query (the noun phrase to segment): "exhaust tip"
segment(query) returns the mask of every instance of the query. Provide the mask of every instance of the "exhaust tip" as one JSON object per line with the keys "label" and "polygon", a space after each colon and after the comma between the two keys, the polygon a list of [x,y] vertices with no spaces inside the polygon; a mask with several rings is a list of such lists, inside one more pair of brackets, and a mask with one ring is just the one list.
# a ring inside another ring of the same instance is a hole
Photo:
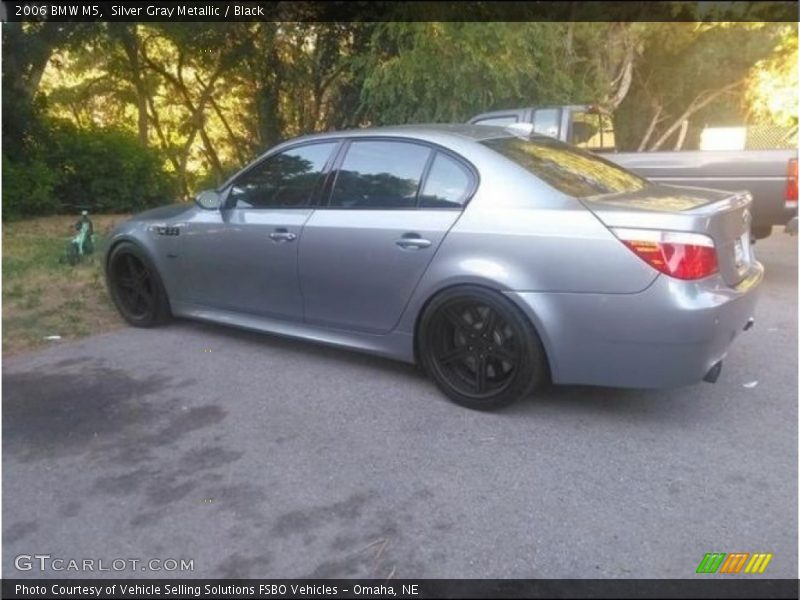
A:
{"label": "exhaust tip", "polygon": [[709,370],[703,378],[703,381],[711,383],[715,383],[718,379],[721,372],[722,366],[722,361],[718,361]]}

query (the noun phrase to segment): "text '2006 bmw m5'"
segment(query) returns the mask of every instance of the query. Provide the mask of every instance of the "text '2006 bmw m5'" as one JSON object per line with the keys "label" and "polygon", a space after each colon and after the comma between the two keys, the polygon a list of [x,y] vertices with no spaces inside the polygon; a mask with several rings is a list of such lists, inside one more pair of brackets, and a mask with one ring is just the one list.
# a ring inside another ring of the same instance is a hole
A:
{"label": "text '2006 bmw m5'", "polygon": [[732,339],[751,324],[763,267],[754,258],[750,243],[749,194],[656,185],[600,158],[554,140],[489,126],[442,125],[394,127],[320,134],[289,141],[269,151],[216,190],[201,193],[194,204],[172,205],[143,213],[117,226],[108,243],[105,264],[110,294],[124,318],[133,325],[152,326],[174,316],[206,320],[342,346],[420,364],[451,399],[470,408],[494,408],[529,395],[546,382],[648,388],[675,386],[716,379]]}

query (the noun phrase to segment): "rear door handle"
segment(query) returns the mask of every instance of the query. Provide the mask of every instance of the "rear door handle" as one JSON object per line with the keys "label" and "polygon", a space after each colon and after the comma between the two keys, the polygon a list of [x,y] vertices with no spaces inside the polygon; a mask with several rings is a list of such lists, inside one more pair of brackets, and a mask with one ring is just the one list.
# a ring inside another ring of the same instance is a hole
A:
{"label": "rear door handle", "polygon": [[293,241],[297,238],[296,234],[289,232],[284,229],[276,229],[275,231],[269,234],[269,238],[275,242],[288,242]]}
{"label": "rear door handle", "polygon": [[430,240],[422,238],[417,234],[409,233],[404,235],[394,243],[404,249],[422,249],[430,247],[433,244]]}

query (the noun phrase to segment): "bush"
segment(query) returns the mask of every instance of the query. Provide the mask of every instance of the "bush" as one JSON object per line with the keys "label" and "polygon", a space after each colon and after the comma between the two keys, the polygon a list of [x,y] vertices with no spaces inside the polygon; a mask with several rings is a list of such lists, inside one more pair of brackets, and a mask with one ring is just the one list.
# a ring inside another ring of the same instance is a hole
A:
{"label": "bush", "polygon": [[25,161],[13,161],[4,153],[2,159],[2,216],[4,220],[19,218],[23,216],[39,214],[51,214],[59,211],[60,205],[53,192],[58,179],[57,173],[42,161],[37,159]]}
{"label": "bush", "polygon": [[59,121],[50,132],[51,143],[48,162],[52,168],[57,169],[59,180],[54,190],[63,209],[69,211],[84,207],[95,212],[134,212],[173,200],[175,189],[173,178],[163,170],[163,159],[157,151],[142,146],[133,134],[123,131],[97,128],[81,130],[69,123]]}
{"label": "bush", "polygon": [[81,129],[66,121],[49,120],[45,122],[41,136],[22,159],[3,155],[3,217],[8,218],[59,213],[71,213],[83,208],[96,212],[135,212],[157,205],[173,201],[176,189],[174,178],[163,170],[164,161],[159,152],[141,145],[137,137],[126,131],[99,128]]}

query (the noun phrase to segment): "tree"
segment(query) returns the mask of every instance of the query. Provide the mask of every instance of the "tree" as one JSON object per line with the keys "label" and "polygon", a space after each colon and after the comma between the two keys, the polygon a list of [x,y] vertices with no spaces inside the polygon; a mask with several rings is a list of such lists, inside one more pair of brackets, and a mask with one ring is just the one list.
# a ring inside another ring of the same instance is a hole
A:
{"label": "tree", "polygon": [[701,123],[713,114],[718,121],[743,121],[742,100],[746,83],[753,65],[771,55],[777,43],[783,24],[761,23],[649,23],[641,38],[644,50],[634,74],[631,91],[620,107],[616,120],[620,145],[640,149],[659,150],[690,121]]}
{"label": "tree", "polygon": [[630,87],[636,62],[642,51],[643,26],[638,23],[440,23],[413,22],[409,23],[383,23],[376,29],[366,63],[366,74],[362,96],[362,113],[373,123],[420,121],[462,121],[477,112],[513,106],[586,102],[603,104],[612,111],[624,100]]}
{"label": "tree", "polygon": [[749,72],[747,84],[746,103],[749,120],[776,124],[782,126],[797,129],[798,123],[798,39],[796,25],[785,25],[780,33],[779,42],[774,51],[767,57],[757,62]]}
{"label": "tree", "polygon": [[[165,168],[176,175],[184,198],[203,187],[215,185],[257,153],[289,137],[330,129],[411,122],[463,122],[475,113],[515,106],[597,103],[616,113],[617,146],[636,150],[681,147],[697,137],[698,127],[709,120],[739,122],[745,119],[796,124],[796,31],[782,23],[504,22],[438,22],[440,5],[405,5],[393,8],[395,21],[338,23],[312,20],[316,10],[300,3],[287,12],[309,20],[292,22],[166,23],[7,24],[4,40],[4,139],[8,162],[29,162],[33,170],[50,163],[37,153],[52,124],[40,115],[69,120],[82,131],[124,130],[165,160]],[[701,6],[674,4],[681,17],[694,17]],[[477,8],[497,17],[495,5],[478,2]],[[408,10],[429,21],[403,19]],[[566,16],[578,6],[571,2],[560,8]],[[758,18],[756,13],[737,16]]]}
{"label": "tree", "polygon": [[4,152],[12,156],[22,155],[31,135],[37,126],[38,109],[35,101],[44,72],[53,54],[57,49],[82,38],[87,31],[85,25],[45,22],[32,23],[9,22],[3,25],[3,53],[2,69],[3,79],[3,144]]}

